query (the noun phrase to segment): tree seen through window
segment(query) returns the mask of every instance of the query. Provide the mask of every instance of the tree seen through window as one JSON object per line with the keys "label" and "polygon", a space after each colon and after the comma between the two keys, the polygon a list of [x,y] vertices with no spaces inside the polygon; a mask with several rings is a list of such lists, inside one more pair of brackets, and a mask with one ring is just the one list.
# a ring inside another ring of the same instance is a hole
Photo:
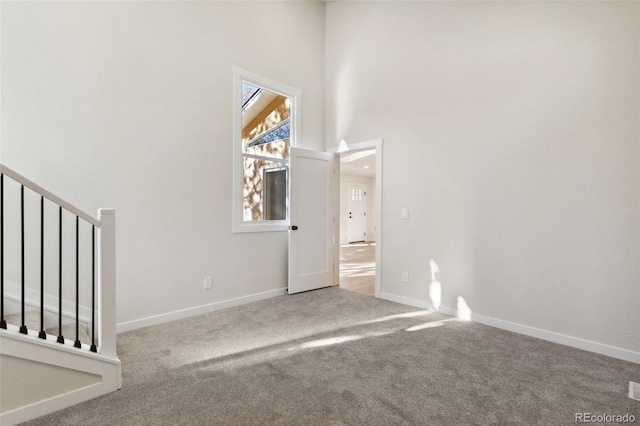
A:
{"label": "tree seen through window", "polygon": [[247,82],[242,82],[242,150],[244,171],[243,188],[243,220],[248,221],[286,220],[288,213],[287,199],[289,150],[290,144],[290,121],[291,99]]}

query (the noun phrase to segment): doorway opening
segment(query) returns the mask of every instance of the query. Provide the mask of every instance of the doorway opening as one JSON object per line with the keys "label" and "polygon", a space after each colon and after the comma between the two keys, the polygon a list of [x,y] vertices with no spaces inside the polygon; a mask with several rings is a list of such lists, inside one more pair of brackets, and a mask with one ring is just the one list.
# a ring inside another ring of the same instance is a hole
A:
{"label": "doorway opening", "polygon": [[373,241],[364,241],[364,242],[340,244],[340,288],[371,296],[375,296],[375,272],[376,268],[375,257],[376,243]]}
{"label": "doorway opening", "polygon": [[379,219],[381,202],[381,169],[381,141],[360,144],[340,153],[339,196],[339,229],[338,233],[339,249],[339,274],[338,281],[340,288],[371,296],[378,294],[380,290],[378,265],[380,257],[379,230],[380,223]]}
{"label": "doorway opening", "polygon": [[347,235],[347,243],[353,243],[367,241],[367,183],[347,183],[347,213],[346,217]]}

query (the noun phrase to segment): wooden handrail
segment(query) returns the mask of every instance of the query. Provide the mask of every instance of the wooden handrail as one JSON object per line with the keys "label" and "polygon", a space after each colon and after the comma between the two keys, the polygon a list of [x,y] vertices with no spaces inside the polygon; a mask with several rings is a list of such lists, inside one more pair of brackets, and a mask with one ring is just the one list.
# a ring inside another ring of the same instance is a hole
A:
{"label": "wooden handrail", "polygon": [[101,226],[100,220],[95,218],[87,213],[60,198],[28,179],[4,165],[0,164],[0,172],[32,190],[66,210],[81,218],[97,227]]}

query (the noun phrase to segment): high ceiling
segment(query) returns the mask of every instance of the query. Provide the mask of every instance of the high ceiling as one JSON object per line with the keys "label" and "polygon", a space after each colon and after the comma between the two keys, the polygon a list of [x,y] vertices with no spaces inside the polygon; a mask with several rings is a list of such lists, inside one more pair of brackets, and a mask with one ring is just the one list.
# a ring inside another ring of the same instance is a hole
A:
{"label": "high ceiling", "polygon": [[365,151],[360,151],[352,153],[345,153],[341,155],[341,162],[340,167],[341,173],[345,173],[363,176],[372,177],[376,175],[376,161],[375,150],[369,150]]}

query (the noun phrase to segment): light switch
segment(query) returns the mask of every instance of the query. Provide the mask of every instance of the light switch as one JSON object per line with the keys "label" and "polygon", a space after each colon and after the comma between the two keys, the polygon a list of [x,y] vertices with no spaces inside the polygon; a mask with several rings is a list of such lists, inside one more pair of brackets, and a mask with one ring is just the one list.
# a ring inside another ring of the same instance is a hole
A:
{"label": "light switch", "polygon": [[408,208],[402,208],[401,213],[401,218],[405,220],[409,218],[409,212]]}

